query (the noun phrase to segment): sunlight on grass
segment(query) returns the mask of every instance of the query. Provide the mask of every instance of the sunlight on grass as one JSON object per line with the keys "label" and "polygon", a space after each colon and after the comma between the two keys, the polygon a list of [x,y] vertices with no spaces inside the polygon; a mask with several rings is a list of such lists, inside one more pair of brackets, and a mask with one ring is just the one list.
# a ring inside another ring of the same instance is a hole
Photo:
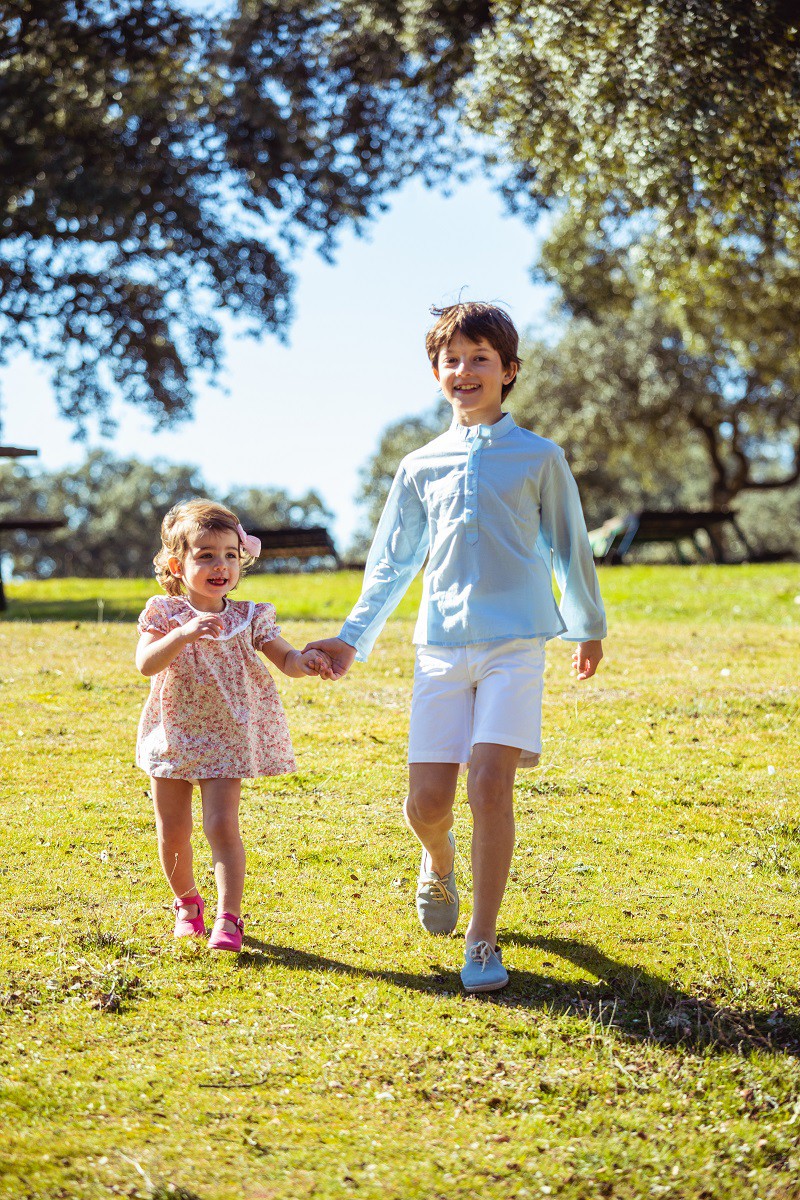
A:
{"label": "sunlight on grass", "polygon": [[[556,641],[548,651],[544,766],[518,777],[518,844],[499,931],[512,983],[494,998],[464,998],[459,987],[460,938],[427,940],[416,923],[412,895],[419,854],[401,816],[412,665],[410,597],[369,660],[336,686],[279,678],[300,765],[296,775],[245,783],[242,826],[248,852],[247,949],[241,956],[212,956],[204,945],[175,944],[154,842],[146,778],[132,765],[136,723],[147,685],[132,668],[136,615],[155,587],[150,581],[65,581],[11,586],[9,619],[0,623],[4,904],[0,915],[0,998],[3,1008],[0,1196],[236,1200],[363,1197],[367,1200],[672,1197],[676,1200],[789,1200],[798,1194],[800,1106],[800,806],[797,763],[800,570],[784,565],[758,568],[632,568],[603,573],[612,632],[599,678],[579,687],[569,676],[569,647]],[[295,644],[335,630],[358,591],[358,574],[247,579],[240,595],[275,601],[284,632]],[[456,821],[459,884],[469,900],[469,812],[462,794]],[[212,896],[208,850],[196,830],[198,877]]]}

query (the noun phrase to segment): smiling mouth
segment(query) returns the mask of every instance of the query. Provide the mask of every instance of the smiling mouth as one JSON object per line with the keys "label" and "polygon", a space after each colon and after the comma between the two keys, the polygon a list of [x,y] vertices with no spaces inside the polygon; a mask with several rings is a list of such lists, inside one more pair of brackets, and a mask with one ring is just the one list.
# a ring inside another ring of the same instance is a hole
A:
{"label": "smiling mouth", "polygon": [[459,385],[455,385],[454,390],[457,392],[470,394],[477,391],[480,385],[474,384],[463,384]]}
{"label": "smiling mouth", "polygon": [[209,585],[214,586],[223,586],[228,583],[227,579],[219,578],[213,578],[208,580]]}

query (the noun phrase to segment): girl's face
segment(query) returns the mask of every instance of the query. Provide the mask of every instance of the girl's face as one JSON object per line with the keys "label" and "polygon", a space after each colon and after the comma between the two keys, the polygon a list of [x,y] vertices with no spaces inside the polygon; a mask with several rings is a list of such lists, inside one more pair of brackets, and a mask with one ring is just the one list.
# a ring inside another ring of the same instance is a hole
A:
{"label": "girl's face", "polygon": [[223,611],[225,594],[234,589],[238,582],[240,574],[240,548],[237,534],[233,531],[223,530],[204,530],[190,536],[188,548],[184,559],[170,558],[169,565],[172,574],[183,581],[190,605],[202,611]]}

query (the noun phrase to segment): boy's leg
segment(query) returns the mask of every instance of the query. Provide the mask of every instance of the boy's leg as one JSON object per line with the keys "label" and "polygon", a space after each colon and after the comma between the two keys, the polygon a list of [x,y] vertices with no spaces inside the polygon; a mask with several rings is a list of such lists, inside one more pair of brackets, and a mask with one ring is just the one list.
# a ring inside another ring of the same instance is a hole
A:
{"label": "boy's leg", "polygon": [[193,872],[193,858],[191,842],[192,824],[192,784],[185,780],[151,777],[151,789],[154,806],[159,858],[167,880],[177,899],[192,896],[197,892]]}
{"label": "boy's leg", "polygon": [[427,851],[430,870],[441,876],[449,874],[453,866],[454,853],[448,835],[453,823],[453,808],[459,767],[457,763],[418,763],[409,763],[409,791],[405,806],[405,815],[407,823]]}
{"label": "boy's leg", "polygon": [[466,932],[467,947],[483,941],[495,947],[497,920],[507,881],[513,853],[515,831],[513,801],[514,778],[521,751],[517,748],[490,743],[477,743],[473,748],[467,782],[468,799],[473,816],[472,859],[473,883],[473,913]]}
{"label": "boy's leg", "polygon": [[[203,809],[203,822],[204,832],[210,845],[218,895],[218,913],[228,912],[240,918],[245,872],[245,852],[240,834],[238,817],[241,792],[241,779],[207,779],[200,781]],[[225,926],[228,932],[234,933],[234,927],[228,921]]]}
{"label": "boy's leg", "polygon": [[430,934],[447,935],[454,931],[459,917],[459,900],[454,871],[454,845],[450,831],[453,820],[453,806],[459,767],[457,763],[416,762],[409,764],[409,793],[405,808],[406,820],[424,846],[416,891],[417,915],[424,929]]}

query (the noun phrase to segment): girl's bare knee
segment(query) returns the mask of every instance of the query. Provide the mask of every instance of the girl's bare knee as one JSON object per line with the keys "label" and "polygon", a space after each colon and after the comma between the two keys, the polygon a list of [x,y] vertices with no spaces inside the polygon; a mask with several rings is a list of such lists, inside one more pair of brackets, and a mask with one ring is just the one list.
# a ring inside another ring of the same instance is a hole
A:
{"label": "girl's bare knee", "polygon": [[212,847],[224,848],[234,846],[241,840],[238,820],[233,820],[223,815],[215,814],[204,819],[203,828],[206,839]]}

